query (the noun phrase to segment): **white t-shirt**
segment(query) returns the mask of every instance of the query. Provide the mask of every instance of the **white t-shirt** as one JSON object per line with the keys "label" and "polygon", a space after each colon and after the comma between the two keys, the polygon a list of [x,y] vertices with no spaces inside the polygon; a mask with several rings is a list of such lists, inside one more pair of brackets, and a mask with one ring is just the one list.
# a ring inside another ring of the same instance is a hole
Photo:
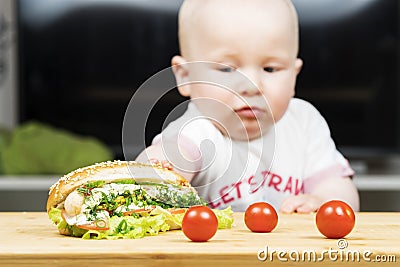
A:
{"label": "white t-shirt", "polygon": [[286,196],[310,192],[315,184],[326,178],[339,177],[347,177],[354,174],[347,161],[337,150],[331,137],[327,123],[318,111],[306,101],[293,98],[285,114],[272,130],[258,139],[249,142],[235,141],[224,135],[207,119],[203,117],[194,104],[190,103],[186,112],[179,118],[173,122],[159,135],[154,138],[153,145],[159,145],[165,142],[180,144],[174,148],[167,147],[176,151],[183,149],[194,157],[199,156],[197,167],[198,171],[191,183],[212,208],[222,209],[231,206],[234,211],[243,211],[252,203],[259,201],[267,201],[277,209]]}

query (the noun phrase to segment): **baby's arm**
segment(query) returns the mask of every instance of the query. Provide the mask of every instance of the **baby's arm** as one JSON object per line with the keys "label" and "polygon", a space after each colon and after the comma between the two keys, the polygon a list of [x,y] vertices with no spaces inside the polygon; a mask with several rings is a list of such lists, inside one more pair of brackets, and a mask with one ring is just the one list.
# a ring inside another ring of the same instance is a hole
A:
{"label": "baby's arm", "polygon": [[[201,160],[194,151],[195,148],[185,145],[186,149],[181,147],[177,149],[176,143],[169,143],[165,142],[162,144],[160,143],[154,144],[148,147],[143,151],[139,155],[136,159],[136,161],[146,163],[152,163],[153,160],[157,160],[162,163],[164,161],[168,161],[172,166],[173,170],[181,175],[190,182],[194,176],[197,174],[199,166],[198,165],[198,161]],[[168,153],[168,157],[166,154],[166,151],[172,151],[177,153]]]}
{"label": "baby's arm", "polygon": [[[315,211],[320,207],[320,205],[329,200],[336,199],[344,201],[352,207],[354,211],[359,211],[359,199],[357,189],[352,181],[349,177],[341,178],[333,177],[319,180],[320,181],[311,181],[305,182],[304,189],[304,194],[295,196],[290,196],[283,201],[281,205],[280,210],[285,213],[297,212],[302,213],[307,213]],[[313,182],[315,184],[309,184]]]}

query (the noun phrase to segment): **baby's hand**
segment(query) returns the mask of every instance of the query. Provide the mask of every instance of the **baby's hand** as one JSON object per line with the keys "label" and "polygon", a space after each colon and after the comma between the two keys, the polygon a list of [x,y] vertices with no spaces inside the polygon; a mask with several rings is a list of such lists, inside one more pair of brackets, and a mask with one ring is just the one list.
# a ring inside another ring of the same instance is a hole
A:
{"label": "baby's hand", "polygon": [[149,161],[151,165],[161,168],[164,168],[169,170],[173,170],[173,166],[172,165],[169,161],[165,160],[159,161],[159,160],[155,158],[151,158]]}
{"label": "baby's hand", "polygon": [[282,203],[280,207],[280,211],[284,213],[298,212],[299,213],[309,213],[317,210],[321,205],[323,201],[318,197],[313,195],[305,194],[301,194],[303,195],[291,196],[285,199]]}

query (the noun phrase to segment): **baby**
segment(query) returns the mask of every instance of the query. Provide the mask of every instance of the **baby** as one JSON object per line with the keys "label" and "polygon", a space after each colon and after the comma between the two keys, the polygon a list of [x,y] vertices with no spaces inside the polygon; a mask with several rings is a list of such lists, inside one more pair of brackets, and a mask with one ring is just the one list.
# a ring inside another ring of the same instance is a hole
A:
{"label": "baby", "polygon": [[223,208],[231,206],[234,211],[243,211],[252,203],[259,201],[269,202],[277,209],[287,213],[294,212],[307,213],[317,210],[322,203],[331,199],[340,199],[351,205],[354,210],[359,210],[358,193],[351,179],[353,172],[345,158],[337,151],[326,122],[317,110],[306,101],[294,98],[296,78],[302,67],[302,60],[298,58],[298,21],[296,12],[290,0],[185,0],[179,12],[179,36],[181,55],[173,57],[172,66],[180,94],[191,98],[185,114],[167,126],[138,157],[138,161],[146,162],[152,159],[170,162],[174,169],[191,182],[212,208]]}

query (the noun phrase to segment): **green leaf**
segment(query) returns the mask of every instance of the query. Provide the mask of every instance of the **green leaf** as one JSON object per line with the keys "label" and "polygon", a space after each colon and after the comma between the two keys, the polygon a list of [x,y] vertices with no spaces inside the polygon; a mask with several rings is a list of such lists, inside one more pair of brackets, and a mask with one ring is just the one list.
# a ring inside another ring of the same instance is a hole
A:
{"label": "green leaf", "polygon": [[90,165],[97,162],[101,162],[110,160],[114,157],[108,147],[95,138],[91,137],[77,135],[45,124],[34,122],[28,122],[15,129],[11,135],[10,141],[6,148],[2,152],[3,165],[5,174],[64,174],[81,167]]}
{"label": "green leaf", "polygon": [[229,207],[223,210],[219,210],[213,209],[214,213],[216,214],[218,221],[218,229],[230,229],[234,221],[233,216],[233,210],[232,212],[230,205]]}
{"label": "green leaf", "polygon": [[160,215],[143,217],[139,218],[135,218],[130,216],[120,217],[111,217],[109,221],[110,229],[106,231],[99,231],[91,230],[85,233],[82,237],[84,239],[135,239],[142,238],[147,235],[157,235],[161,232],[164,232],[170,229],[170,227],[166,222],[166,218],[161,213]]}
{"label": "green leaf", "polygon": [[7,129],[0,127],[0,174],[2,174],[4,173],[3,160],[2,153],[6,148],[10,141],[11,133],[12,132]]}
{"label": "green leaf", "polygon": [[52,208],[48,215],[51,220],[56,224],[58,229],[63,231],[66,230],[68,231],[71,236],[80,237],[86,233],[88,231],[74,226],[68,225],[63,219],[61,215],[61,209]]}

